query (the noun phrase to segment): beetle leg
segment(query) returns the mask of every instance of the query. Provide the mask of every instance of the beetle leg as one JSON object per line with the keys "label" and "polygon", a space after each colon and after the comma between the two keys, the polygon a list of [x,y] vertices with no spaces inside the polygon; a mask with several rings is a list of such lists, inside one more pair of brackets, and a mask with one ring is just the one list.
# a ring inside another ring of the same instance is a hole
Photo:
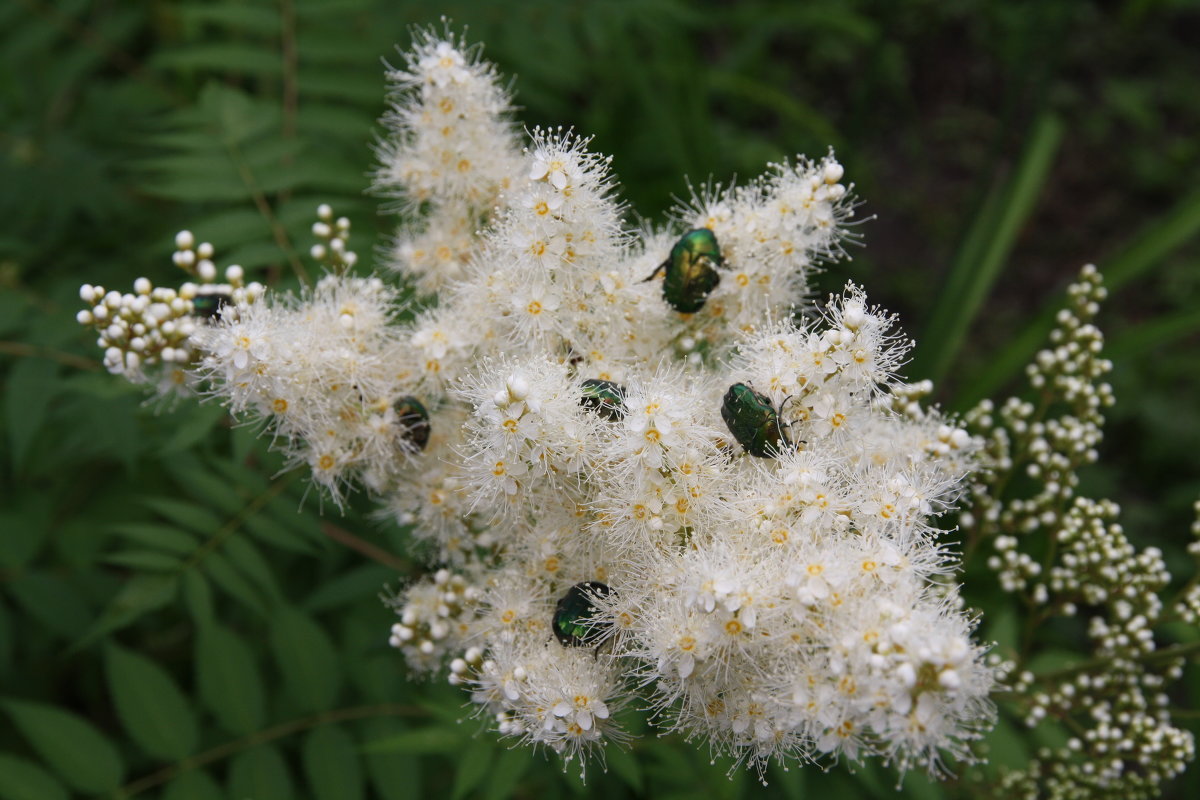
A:
{"label": "beetle leg", "polygon": [[648,282],[654,279],[661,272],[665,272],[669,266],[670,262],[669,258],[658,265],[652,273],[640,282]]}

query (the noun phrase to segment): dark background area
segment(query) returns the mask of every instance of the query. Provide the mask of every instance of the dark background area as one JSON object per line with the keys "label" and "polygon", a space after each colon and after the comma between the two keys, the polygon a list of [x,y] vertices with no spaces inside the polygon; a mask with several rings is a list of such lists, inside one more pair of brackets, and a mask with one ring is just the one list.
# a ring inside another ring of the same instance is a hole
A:
{"label": "dark background area", "polygon": [[[436,25],[443,14],[512,79],[523,125],[573,126],[609,155],[633,213],[657,220],[693,182],[755,177],[769,161],[835,149],[861,201],[850,260],[831,265],[817,283],[820,295],[855,279],[919,342],[909,376],[936,378],[938,399],[952,410],[1015,390],[1069,279],[1088,261],[1107,273],[1114,294],[1098,321],[1108,338],[1116,397],[1100,462],[1085,473],[1084,492],[1117,500],[1134,541],[1163,548],[1176,576],[1192,569],[1184,551],[1200,482],[1200,90],[1200,5],[1195,2],[936,2],[932,0],[688,3],[669,0],[519,3],[286,0],[153,2],[13,0],[0,6],[0,370],[5,392],[0,448],[0,713],[21,724],[0,728],[0,798],[108,795],[119,784],[166,797],[402,797],[463,795],[551,797],[581,790],[554,762],[505,749],[458,718],[460,698],[447,687],[407,682],[400,658],[383,646],[389,615],[375,600],[380,586],[419,569],[403,558],[405,535],[370,520],[362,497],[343,515],[307,496],[302,476],[276,475],[278,464],[252,430],[230,427],[213,405],[144,406],[141,393],[99,372],[99,353],[74,318],[83,281],[123,290],[140,274],[164,284],[182,280],[170,261],[174,232],[186,227],[216,246],[218,264],[241,263],[253,277],[279,280],[288,249],[305,253],[315,206],[325,201],[350,218],[364,271],[394,223],[365,192],[383,99],[382,57],[397,63],[412,25]],[[730,782],[689,744],[650,736],[629,756],[613,755],[608,776],[590,769],[588,791],[609,796],[689,796],[699,784],[730,797],[760,792],[749,775]],[[890,794],[894,776],[875,770],[770,772],[771,790]],[[182,778],[172,763],[234,743]],[[1191,669],[1180,704],[1194,709],[1200,678]],[[904,791],[923,798],[943,792],[911,777]],[[319,653],[317,668],[297,668],[289,652]],[[967,587],[968,598],[986,607],[996,589]],[[363,544],[397,555],[369,562]],[[1200,791],[1190,775],[1174,792]]]}

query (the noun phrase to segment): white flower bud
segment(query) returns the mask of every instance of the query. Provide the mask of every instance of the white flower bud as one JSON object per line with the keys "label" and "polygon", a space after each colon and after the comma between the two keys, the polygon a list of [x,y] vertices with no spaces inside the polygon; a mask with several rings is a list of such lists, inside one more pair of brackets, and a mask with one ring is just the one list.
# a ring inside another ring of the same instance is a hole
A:
{"label": "white flower bud", "polygon": [[855,331],[859,329],[865,320],[866,313],[862,303],[853,300],[847,302],[843,310],[842,319],[843,325],[850,330]]}
{"label": "white flower bud", "polygon": [[91,311],[84,309],[77,312],[76,318],[78,323],[82,325],[90,325],[94,321],[94,317]]}
{"label": "white flower bud", "polygon": [[227,267],[225,271],[225,278],[227,282],[235,285],[240,284],[244,276],[244,269],[239,265],[234,264]]}
{"label": "white flower bud", "polygon": [[206,260],[211,259],[214,253],[214,249],[212,244],[208,242],[203,242],[198,245],[196,249],[196,253],[199,259]]}
{"label": "white flower bud", "polygon": [[95,300],[95,288],[89,284],[85,284],[81,286],[79,294],[81,301],[88,303],[93,303]]}
{"label": "white flower bud", "polygon": [[199,262],[196,266],[196,270],[199,277],[205,282],[213,282],[217,277],[217,269],[214,263],[210,260],[204,259]]}
{"label": "white flower bud", "polygon": [[331,226],[324,222],[317,222],[313,224],[312,229],[313,234],[318,237],[324,239],[329,238],[332,232]]}
{"label": "white flower bud", "polygon": [[323,203],[318,206],[316,212],[319,219],[327,221],[332,219],[333,212],[331,206]]}
{"label": "white flower bud", "polygon": [[528,397],[529,385],[527,381],[522,377],[518,375],[511,375],[506,382],[506,387],[513,400],[520,401],[524,400]]}

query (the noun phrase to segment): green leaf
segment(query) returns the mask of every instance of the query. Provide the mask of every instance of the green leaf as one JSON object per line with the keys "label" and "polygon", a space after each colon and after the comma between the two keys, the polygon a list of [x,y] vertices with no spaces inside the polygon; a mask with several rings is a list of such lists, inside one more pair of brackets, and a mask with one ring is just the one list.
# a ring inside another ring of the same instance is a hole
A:
{"label": "green leaf", "polygon": [[1105,348],[1107,358],[1119,363],[1136,356],[1156,351],[1186,337],[1190,337],[1200,331],[1200,308],[1187,308],[1182,311],[1148,320],[1131,327],[1112,338]]}
{"label": "green leaf", "polygon": [[157,664],[142,656],[114,645],[109,645],[105,652],[106,670],[109,687],[121,722],[132,737],[147,753],[164,759],[179,760],[190,754],[197,744],[196,721],[186,698],[169,674]]}
{"label": "green leaf", "polygon": [[502,800],[511,797],[521,778],[530,766],[532,753],[525,747],[516,747],[501,752],[488,778],[483,795],[486,800]]}
{"label": "green leaf", "polygon": [[173,481],[190,497],[208,508],[219,511],[225,515],[230,516],[240,513],[243,509],[249,496],[247,487],[225,480],[202,464],[192,453],[182,453],[166,462],[165,467],[170,473]]}
{"label": "green leaf", "polygon": [[259,6],[247,3],[235,2],[213,5],[181,4],[177,12],[181,22],[195,26],[206,23],[218,24],[238,33],[254,33],[262,35],[273,36],[278,34],[281,24],[280,16],[276,8]]}
{"label": "green leaf", "polygon": [[12,616],[7,605],[0,595],[0,679],[7,674],[12,666],[15,640]]}
{"label": "green leaf", "polygon": [[228,794],[232,800],[273,800],[277,798],[291,798],[295,796],[287,765],[277,749],[270,745],[263,745],[241,753],[234,758],[230,766]]}
{"label": "green leaf", "polygon": [[[1116,256],[1098,264],[1110,293],[1159,265],[1176,250],[1200,234],[1200,192],[1196,192],[1179,201],[1170,213],[1156,218],[1142,229],[1132,243]],[[959,408],[968,408],[983,398],[993,396],[1030,361],[1046,340],[1053,326],[1055,314],[1062,304],[1061,297],[1055,297],[1046,303],[1033,321],[1016,336],[1009,339],[1000,352],[987,359],[984,366],[964,382],[965,390],[955,404]]]}
{"label": "green leaf", "polygon": [[1049,173],[1063,135],[1063,125],[1054,114],[1044,113],[1034,124],[1019,162],[1000,199],[986,201],[953,264],[909,370],[910,377],[927,377],[939,382],[953,363],[970,325],[1007,260],[1020,231],[1035,205]]}
{"label": "green leaf", "polygon": [[632,753],[619,746],[611,746],[605,749],[605,759],[610,769],[628,786],[636,792],[642,792],[644,784],[644,778],[639,763]]}
{"label": "green leaf", "polygon": [[167,497],[151,497],[143,500],[143,504],[182,528],[206,537],[215,534],[222,526],[222,520],[209,510],[195,504]]}
{"label": "green leaf", "polygon": [[209,553],[203,561],[204,571],[221,589],[253,610],[260,615],[267,616],[267,607],[260,596],[239,572],[231,566],[223,556],[217,553]]}
{"label": "green leaf", "polygon": [[369,753],[400,753],[417,755],[434,754],[448,754],[460,751],[463,747],[466,735],[461,728],[437,727],[429,727],[388,736],[368,743],[362,748]]}
{"label": "green leaf", "polygon": [[940,800],[947,795],[940,783],[923,771],[913,770],[906,773],[903,778],[903,796],[919,800]]}
{"label": "green leaf", "polygon": [[90,723],[77,715],[55,707],[8,699],[1,704],[30,745],[71,788],[92,794],[112,791],[119,785],[124,775],[124,768],[116,748]]}
{"label": "green leaf", "polygon": [[327,710],[336,700],[341,682],[338,660],[329,636],[312,618],[295,609],[283,608],[274,617],[270,638],[275,657],[283,676],[284,687],[292,699],[302,710],[312,712]]}
{"label": "green leaf", "polygon": [[470,743],[457,762],[451,800],[460,800],[465,797],[480,784],[489,771],[494,754],[494,748],[490,742],[483,739],[476,739]]}
{"label": "green leaf", "polygon": [[68,800],[67,791],[58,780],[36,764],[5,753],[0,753],[0,799],[5,800]]}
{"label": "green leaf", "polygon": [[1142,275],[1161,262],[1174,251],[1200,234],[1200,190],[1180,200],[1169,213],[1156,217],[1123,252],[1100,265],[1107,286],[1113,291]]}
{"label": "green leaf", "polygon": [[0,556],[0,567],[19,569],[28,565],[41,549],[51,528],[51,517],[47,495],[31,493],[20,495],[11,499],[9,508],[0,512]]}
{"label": "green leaf", "polygon": [[8,336],[25,328],[25,318],[27,310],[32,308],[31,298],[20,292],[13,291],[9,292],[0,292],[0,335]]}
{"label": "green leaf", "polygon": [[192,769],[180,774],[169,783],[161,796],[161,800],[223,800],[224,795],[218,783],[207,773],[196,769]]}
{"label": "green leaf", "polygon": [[[804,774],[806,770],[800,766],[792,765],[787,770],[778,763],[771,763],[769,770],[771,776],[770,785],[774,791],[790,800],[801,800],[805,797],[804,786]],[[608,758],[611,765],[611,751]]]}
{"label": "green leaf", "polygon": [[5,386],[6,404],[6,417],[14,469],[20,470],[29,449],[45,418],[51,402],[58,390],[57,376],[58,368],[55,362],[40,358],[19,359],[9,372]]}
{"label": "green leaf", "polygon": [[214,616],[212,590],[203,574],[190,569],[183,574],[183,593],[184,601],[190,613],[198,626],[204,626],[212,623]]}
{"label": "green leaf", "polygon": [[139,543],[149,547],[155,547],[180,556],[189,556],[199,545],[199,540],[182,530],[159,523],[121,523],[110,527],[109,530],[119,536]]}
{"label": "green leaf", "polygon": [[250,650],[240,638],[228,629],[216,624],[201,626],[196,639],[195,655],[199,696],[229,733],[240,735],[252,733],[262,725],[265,717],[265,704],[262,682]]}
{"label": "green leaf", "polygon": [[[371,752],[364,749],[363,755],[373,787],[382,800],[418,800],[421,796],[421,761],[413,756],[394,752]],[[402,723],[395,718],[376,718],[365,720],[362,728],[364,741],[374,742],[387,738],[404,729]]]}
{"label": "green leaf", "polygon": [[1002,714],[991,732],[985,736],[984,741],[987,747],[988,761],[992,766],[1019,769],[1027,765],[1030,757],[1029,747],[1026,742],[1024,733],[1016,727]]}
{"label": "green leaf", "polygon": [[123,628],[148,613],[168,604],[174,599],[180,580],[178,574],[145,574],[137,575],[127,581],[84,635],[72,645],[72,650],[78,650],[91,644],[100,638]]}
{"label": "green leaf", "polygon": [[257,514],[246,519],[244,525],[251,535],[260,541],[277,548],[310,556],[319,552],[312,544],[304,540],[296,530],[290,530],[266,514]]}
{"label": "green leaf", "polygon": [[173,428],[171,436],[158,446],[158,452],[165,454],[184,451],[201,441],[210,437],[214,429],[228,417],[223,407],[216,405],[205,405],[191,408],[186,415],[182,415],[181,423]]}
{"label": "green leaf", "polygon": [[184,71],[199,70],[248,72],[264,76],[278,76],[283,68],[277,52],[257,45],[218,43],[190,45],[168,50],[159,50],[150,63],[154,68],[173,69]]}
{"label": "green leaf", "polygon": [[252,543],[242,538],[233,537],[226,540],[224,544],[224,550],[230,560],[242,574],[251,579],[260,590],[261,594],[273,603],[282,602],[282,596],[279,588],[275,581],[274,572]]}
{"label": "green leaf", "polygon": [[378,593],[387,582],[396,578],[396,571],[376,563],[362,565],[342,573],[319,586],[303,603],[303,608],[311,614],[360,602],[363,597]]}
{"label": "green leaf", "polygon": [[41,572],[31,572],[18,575],[7,582],[6,587],[21,608],[42,627],[62,638],[75,639],[86,630],[93,617],[93,613],[74,585],[56,576]]}
{"label": "green leaf", "polygon": [[109,554],[102,559],[102,563],[125,568],[153,572],[173,572],[178,570],[182,567],[183,563],[179,558],[158,552],[143,550],[126,550]]}
{"label": "green leaf", "polygon": [[308,785],[318,800],[352,800],[365,797],[365,785],[362,768],[356,745],[348,733],[340,727],[333,725],[324,725],[310,731],[303,741],[303,759]]}

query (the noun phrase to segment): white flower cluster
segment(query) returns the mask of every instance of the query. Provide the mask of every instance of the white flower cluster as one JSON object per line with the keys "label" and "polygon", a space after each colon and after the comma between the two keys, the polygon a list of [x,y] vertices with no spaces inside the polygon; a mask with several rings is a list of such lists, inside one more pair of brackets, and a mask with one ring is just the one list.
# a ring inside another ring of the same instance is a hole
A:
{"label": "white flower cluster", "polygon": [[408,275],[419,289],[433,294],[459,278],[476,249],[476,234],[488,221],[521,167],[521,151],[515,126],[509,121],[512,110],[509,94],[500,84],[493,64],[480,60],[478,47],[468,47],[461,38],[418,30],[411,51],[404,54],[405,68],[387,70],[390,109],[382,120],[388,134],[376,147],[380,163],[373,183],[378,194],[396,199],[407,220],[393,241],[387,259],[389,266]]}
{"label": "white flower cluster", "polygon": [[[459,41],[426,32],[391,79],[394,91],[375,187],[421,215],[399,234],[389,262],[438,299],[408,322],[397,321],[397,291],[378,279],[331,275],[298,298],[267,297],[194,331],[188,340],[200,355],[196,370],[235,412],[266,419],[281,445],[335,495],[360,482],[446,566],[393,599],[399,618],[389,638],[420,672],[444,666],[503,735],[551,748],[569,759],[625,739],[617,713],[637,695],[651,703],[661,723],[761,771],[771,759],[878,758],[939,773],[942,757],[972,758],[966,744],[991,724],[993,675],[950,578],[955,563],[932,523],[956,503],[982,443],[918,399],[929,387],[903,385],[894,375],[910,345],[894,331],[894,321],[851,285],[819,309],[805,303],[814,266],[838,257],[853,202],[834,156],[771,165],[767,175],[742,187],[710,190],[683,208],[668,229],[630,229],[608,173],[608,161],[570,131],[534,129],[523,152],[508,121],[509,101],[493,69]],[[341,228],[324,209],[316,232],[327,256]]]}

